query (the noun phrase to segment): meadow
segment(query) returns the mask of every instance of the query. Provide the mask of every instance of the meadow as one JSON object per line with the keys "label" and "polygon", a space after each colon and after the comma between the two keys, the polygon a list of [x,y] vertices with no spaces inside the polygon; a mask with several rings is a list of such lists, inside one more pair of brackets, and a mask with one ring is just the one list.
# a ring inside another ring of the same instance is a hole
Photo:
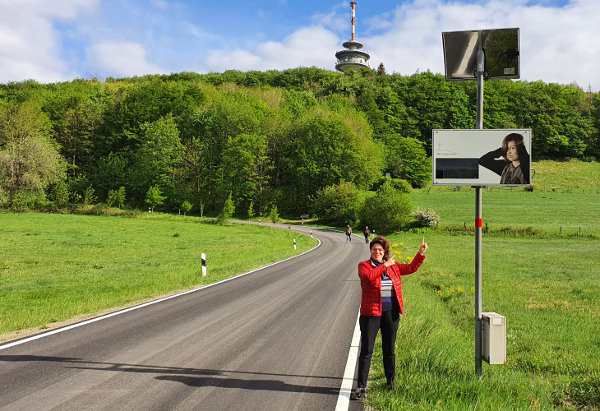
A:
{"label": "meadow", "polygon": [[[135,304],[161,296],[221,280],[288,257],[316,246],[316,239],[267,226],[233,224],[221,226],[200,222],[199,218],[162,216],[134,218],[26,213],[21,214],[0,214],[0,341],[18,337],[59,325],[64,321],[92,316],[104,311]],[[203,278],[201,267],[201,252],[207,256],[207,276]],[[293,247],[293,238],[297,240],[297,251]]]}
{"label": "meadow", "polygon": [[[551,193],[502,190],[487,190],[483,188],[482,193],[482,215],[483,225],[491,234],[499,231],[528,232],[544,235],[600,236],[600,214],[597,210],[600,194]],[[423,209],[429,207],[440,214],[439,228],[448,231],[456,231],[473,230],[475,217],[475,189],[462,187],[462,190],[455,191],[435,190],[430,191],[422,190],[409,195],[413,206]]]}
{"label": "meadow", "polygon": [[[389,236],[397,255],[404,257],[414,255],[424,234],[430,247],[427,260],[418,272],[404,279],[403,288],[406,312],[398,332],[396,391],[387,391],[378,345],[372,365],[368,406],[380,410],[600,410],[600,265],[597,260],[600,243],[599,194],[593,189],[598,187],[598,163],[573,163],[556,163],[557,170],[568,166],[576,169],[576,174],[551,174],[549,165],[537,166],[548,175],[561,177],[545,181],[550,189],[536,189],[532,192],[516,189],[483,190],[483,222],[490,224],[482,240],[482,311],[496,312],[507,317],[507,363],[502,365],[488,365],[484,361],[481,380],[475,375],[474,286],[475,259],[474,216],[475,191],[471,189],[431,188],[410,194],[413,205],[442,210],[439,229],[414,230]],[[592,176],[593,181],[578,181],[581,175]]]}
{"label": "meadow", "polygon": [[[414,256],[424,235],[430,247],[426,261],[418,272],[402,280],[406,313],[398,332],[396,391],[387,391],[378,347],[373,359],[367,406],[380,410],[600,410],[600,265],[597,260],[600,243],[600,193],[600,168],[598,163],[566,162],[535,162],[534,190],[496,188],[483,190],[483,221],[486,228],[482,242],[483,311],[497,312],[507,318],[507,363],[503,365],[484,365],[481,379],[475,375],[474,344],[474,224],[475,192],[472,188],[437,187],[422,189],[409,195],[414,206],[440,211],[441,221],[436,229],[414,229],[389,236],[398,259]],[[28,328],[36,331],[82,314],[88,316],[227,277],[293,255],[292,232],[261,226],[204,224],[192,217],[136,218],[33,214],[0,214],[0,335]],[[312,247],[315,241],[298,235],[298,253]],[[200,254],[204,251],[208,257],[208,278],[200,275]]]}

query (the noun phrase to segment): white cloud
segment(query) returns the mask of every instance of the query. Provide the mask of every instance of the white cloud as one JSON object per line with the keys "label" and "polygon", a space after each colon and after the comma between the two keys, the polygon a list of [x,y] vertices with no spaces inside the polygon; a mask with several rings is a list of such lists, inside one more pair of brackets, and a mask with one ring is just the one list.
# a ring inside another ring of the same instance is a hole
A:
{"label": "white cloud", "polygon": [[153,6],[161,10],[166,10],[169,8],[169,4],[167,1],[161,0],[149,0],[149,3]]}
{"label": "white cloud", "polygon": [[87,60],[87,64],[100,70],[103,74],[117,76],[139,76],[147,74],[163,74],[167,71],[154,64],[147,61],[146,51],[140,44],[129,42],[107,42],[97,44],[90,47],[86,48]]}
{"label": "white cloud", "polygon": [[46,17],[64,19],[72,19],[78,16],[82,11],[94,9],[98,4],[100,0],[54,0],[50,1],[46,0],[0,0],[0,8],[3,12],[1,16],[8,17],[7,21],[17,16],[26,17],[30,15],[44,16]]}
{"label": "white cloud", "polygon": [[97,0],[57,0],[50,2],[46,0],[23,0],[18,2],[7,0],[0,0],[0,60],[0,82],[19,81],[27,79],[34,79],[40,82],[65,81],[74,77],[72,70],[61,57],[60,34],[53,26],[53,20],[71,21],[81,14],[92,11],[97,4]]}
{"label": "white cloud", "polygon": [[[371,55],[371,66],[376,67],[383,61],[387,71],[408,74],[428,70],[438,73],[444,73],[443,51],[441,32],[452,31],[519,27],[520,31],[521,55],[521,79],[527,81],[540,81],[566,84],[575,82],[585,89],[590,83],[594,91],[600,90],[600,80],[596,74],[600,65],[600,31],[595,27],[600,19],[600,6],[596,0],[571,0],[565,7],[552,6],[553,2],[541,0],[534,6],[530,0],[487,0],[478,2],[435,0],[412,0],[399,5],[393,10],[365,19],[364,28],[357,26],[357,36]],[[345,32],[350,33],[347,6],[340,3],[332,8],[331,12],[312,15],[313,26],[300,28],[280,42],[265,42],[252,49],[213,49],[208,52],[206,63],[207,71],[223,71],[228,69],[253,70],[279,69],[301,66],[315,66],[333,70],[335,63],[335,51],[341,49],[341,43],[346,40]]]}
{"label": "white cloud", "polygon": [[373,66],[383,62],[388,72],[408,74],[429,69],[434,72],[444,73],[441,33],[445,31],[453,31],[519,27],[520,31],[521,55],[521,79],[529,81],[539,80],[566,84],[575,82],[585,89],[590,83],[595,91],[600,90],[600,81],[596,75],[600,62],[600,35],[595,22],[600,21],[600,7],[595,0],[574,0],[563,8],[555,7],[528,6],[526,0],[500,1],[488,1],[480,4],[446,3],[440,0],[430,0],[419,2],[407,3],[396,8],[392,15],[373,20],[381,27],[389,25],[390,29],[383,34],[360,39],[371,54]]}
{"label": "white cloud", "polygon": [[235,69],[244,71],[251,70],[269,70],[274,69],[278,70],[302,66],[307,67],[314,66],[324,68],[329,68],[335,64],[334,53],[340,42],[339,38],[331,32],[321,27],[312,26],[301,28],[280,42],[271,41],[263,43],[251,51],[243,50],[210,50],[206,59],[206,65],[203,71],[212,71],[219,72],[231,69]]}
{"label": "white cloud", "polygon": [[346,33],[348,38],[350,38],[351,32],[351,14],[348,10],[348,2],[342,2],[332,7],[331,11],[327,13],[316,13],[310,18],[314,25],[332,30],[337,33]]}
{"label": "white cloud", "polygon": [[[41,82],[67,81],[88,72],[105,75],[126,76],[194,69],[203,72],[233,70],[264,70],[314,66],[334,70],[336,51],[342,49],[342,43],[350,38],[350,10],[346,0],[334,1],[329,12],[312,14],[309,25],[295,30],[282,40],[268,41],[270,16],[268,7],[264,9],[264,26],[257,32],[240,34],[234,30],[213,28],[209,21],[185,14],[190,1],[150,0],[134,0],[110,4],[105,0],[0,0],[0,82],[19,81],[31,78]],[[387,71],[405,74],[428,70],[443,73],[442,31],[519,27],[521,35],[521,75],[523,80],[564,83],[576,82],[585,89],[590,83],[594,91],[600,90],[600,80],[596,77],[600,62],[600,31],[596,27],[600,17],[600,3],[596,0],[406,0],[378,15],[365,16],[361,7],[357,12],[357,36],[371,55],[372,68],[383,62]],[[270,7],[286,6],[286,0],[273,0]],[[201,58],[203,63],[194,67],[192,61]],[[566,6],[554,6],[568,1]],[[233,31],[232,37],[223,33]]]}
{"label": "white cloud", "polygon": [[365,24],[366,28],[365,32],[369,32],[371,31],[389,29],[392,27],[392,23],[390,20],[391,12],[380,15],[371,17],[365,20]]}
{"label": "white cloud", "polygon": [[209,32],[205,30],[201,27],[195,25],[188,22],[183,25],[183,30],[196,38],[198,42],[206,44],[216,44],[223,45],[227,44],[227,40],[223,36]]}

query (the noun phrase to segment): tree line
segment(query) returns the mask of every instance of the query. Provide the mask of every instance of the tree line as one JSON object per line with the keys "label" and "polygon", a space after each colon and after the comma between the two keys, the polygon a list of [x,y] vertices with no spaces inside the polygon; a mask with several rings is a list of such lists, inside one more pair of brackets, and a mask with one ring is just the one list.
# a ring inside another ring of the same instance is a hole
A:
{"label": "tree line", "polygon": [[[474,128],[475,122],[476,85],[471,82],[446,82],[444,76],[428,72],[409,75],[387,74],[381,68],[377,71],[366,69],[345,75],[314,68],[262,72],[184,73],[116,79],[77,79],[70,82],[45,84],[29,81],[0,85],[0,208],[26,209],[80,203],[108,202],[115,206],[158,206],[170,211],[183,208],[202,214],[220,212],[229,199],[238,213],[266,214],[275,206],[283,215],[291,217],[313,211],[326,189],[348,183],[358,190],[382,190],[385,173],[416,188],[431,181],[431,129]],[[597,94],[577,86],[515,81],[488,81],[485,90],[485,128],[532,128],[534,160],[576,158],[591,160],[600,157],[600,103]]]}

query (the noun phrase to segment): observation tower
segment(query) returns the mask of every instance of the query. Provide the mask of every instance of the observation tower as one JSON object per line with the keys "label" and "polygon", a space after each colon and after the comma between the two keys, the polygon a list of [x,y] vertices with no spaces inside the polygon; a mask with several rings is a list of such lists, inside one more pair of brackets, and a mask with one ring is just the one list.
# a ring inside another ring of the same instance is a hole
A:
{"label": "observation tower", "polygon": [[356,23],[355,10],[356,2],[351,0],[352,14],[352,20],[351,18],[352,28],[351,38],[352,39],[342,44],[346,50],[337,51],[335,55],[337,59],[336,70],[346,73],[350,70],[359,70],[364,67],[369,68],[368,62],[371,56],[366,51],[362,51],[363,44],[357,41],[355,37],[355,21]]}

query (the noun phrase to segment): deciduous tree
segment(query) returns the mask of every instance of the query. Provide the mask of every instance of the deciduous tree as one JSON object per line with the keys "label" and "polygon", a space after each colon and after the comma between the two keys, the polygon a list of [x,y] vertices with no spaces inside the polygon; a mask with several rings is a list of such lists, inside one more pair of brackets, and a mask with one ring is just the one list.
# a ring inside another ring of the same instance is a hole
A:
{"label": "deciduous tree", "polygon": [[50,185],[63,180],[65,176],[65,163],[55,146],[49,138],[50,130],[50,125],[47,118],[40,110],[38,106],[32,103],[9,103],[0,105],[0,190],[5,192],[11,202],[18,193],[35,197],[44,197],[44,189]]}
{"label": "deciduous tree", "polygon": [[368,226],[376,230],[380,234],[390,234],[399,230],[408,225],[411,219],[411,210],[412,206],[408,197],[404,194],[394,189],[389,182],[381,187],[374,196],[366,199],[359,213],[360,226]]}

